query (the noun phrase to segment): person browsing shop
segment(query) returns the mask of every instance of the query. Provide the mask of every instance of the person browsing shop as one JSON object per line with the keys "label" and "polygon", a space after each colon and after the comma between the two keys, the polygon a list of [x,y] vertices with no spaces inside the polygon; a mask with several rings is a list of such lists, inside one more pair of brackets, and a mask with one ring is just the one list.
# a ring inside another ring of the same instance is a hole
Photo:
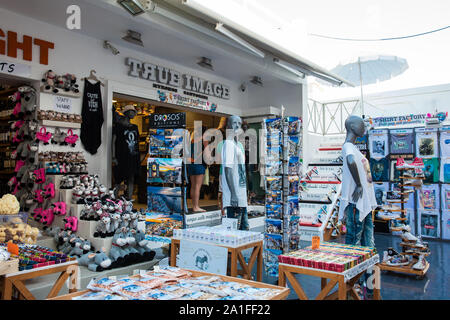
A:
{"label": "person browsing shop", "polygon": [[[208,145],[208,142],[203,140],[203,136],[205,131],[206,131],[206,127],[202,127],[200,135],[194,131],[192,135],[191,142],[191,164],[187,164],[187,169],[191,184],[190,194],[192,201],[192,208],[193,212],[205,212],[206,210],[202,209],[199,205],[200,192],[206,170],[206,166],[203,160],[203,152],[204,148]],[[197,151],[195,148],[196,143],[201,143],[201,147]]]}

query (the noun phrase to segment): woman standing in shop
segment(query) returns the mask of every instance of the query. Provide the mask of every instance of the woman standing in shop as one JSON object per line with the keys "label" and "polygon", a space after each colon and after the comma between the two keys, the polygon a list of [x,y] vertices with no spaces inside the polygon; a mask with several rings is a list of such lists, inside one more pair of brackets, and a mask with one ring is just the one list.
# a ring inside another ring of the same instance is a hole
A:
{"label": "woman standing in shop", "polygon": [[[206,166],[203,160],[203,152],[204,148],[208,145],[207,141],[203,141],[203,135],[207,128],[202,125],[201,136],[197,136],[197,134],[195,131],[192,135],[191,142],[191,164],[187,164],[187,169],[191,184],[190,194],[192,201],[192,209],[194,213],[201,212],[207,211],[199,207],[200,192],[206,170]],[[195,143],[201,141],[201,148],[196,152],[195,147]]]}

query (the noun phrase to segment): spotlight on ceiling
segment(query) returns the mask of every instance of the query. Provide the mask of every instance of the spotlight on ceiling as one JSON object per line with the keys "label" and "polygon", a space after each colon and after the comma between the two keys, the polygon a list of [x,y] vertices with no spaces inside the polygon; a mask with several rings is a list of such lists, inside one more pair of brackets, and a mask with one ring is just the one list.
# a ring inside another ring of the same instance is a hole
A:
{"label": "spotlight on ceiling", "polygon": [[113,54],[116,55],[120,54],[120,51],[112,45],[109,41],[105,40],[103,44],[103,47],[106,49],[110,49]]}
{"label": "spotlight on ceiling", "polygon": [[139,15],[143,13],[148,9],[151,2],[152,1],[142,0],[118,0],[117,2],[127,11],[132,15],[134,16]]}
{"label": "spotlight on ceiling", "polygon": [[258,86],[263,87],[263,85],[262,78],[258,76],[255,76],[251,78],[250,82]]}
{"label": "spotlight on ceiling", "polygon": [[129,30],[127,30],[127,35],[122,38],[124,40],[137,45],[144,47],[144,45],[141,39],[141,33],[135,31]]}
{"label": "spotlight on ceiling", "polygon": [[212,64],[212,63],[211,59],[205,57],[201,57],[201,59],[196,63],[200,66],[204,68],[208,69],[212,71],[214,71]]}

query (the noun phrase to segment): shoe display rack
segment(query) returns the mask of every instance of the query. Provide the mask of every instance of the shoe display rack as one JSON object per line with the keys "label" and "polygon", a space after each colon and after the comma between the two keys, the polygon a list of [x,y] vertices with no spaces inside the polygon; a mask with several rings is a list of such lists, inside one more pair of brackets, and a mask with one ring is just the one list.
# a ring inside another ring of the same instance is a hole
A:
{"label": "shoe display rack", "polygon": [[[386,271],[391,271],[415,275],[419,278],[424,277],[429,268],[429,262],[425,259],[430,253],[427,243],[422,241],[421,238],[414,236],[411,232],[411,226],[404,224],[397,227],[391,227],[391,231],[397,231],[401,232],[401,237],[402,241],[400,244],[401,251],[399,254],[393,249],[388,250],[388,254],[383,258],[383,262],[379,264],[380,269]],[[407,201],[408,196],[414,194],[407,191],[406,187],[420,188],[424,179],[423,172],[424,165],[421,159],[417,158],[410,164],[406,163],[402,157],[397,160],[397,169],[401,172],[400,176],[399,191],[400,199],[395,203],[400,204],[400,209],[389,209],[393,212],[400,212],[400,218],[390,218],[391,222],[395,220],[402,222],[406,222],[406,210],[404,206]]]}
{"label": "shoe display rack", "polygon": [[265,141],[264,159],[265,205],[266,216],[265,223],[264,246],[264,260],[265,272],[271,276],[278,277],[278,256],[284,252],[298,249],[299,241],[299,234],[298,223],[300,218],[299,209],[299,191],[301,187],[300,183],[302,171],[302,121],[297,117],[281,117],[273,119],[264,119],[263,126]]}
{"label": "shoe display rack", "polygon": [[[341,232],[337,219],[339,204],[339,198],[341,190],[342,170],[341,146],[329,146],[327,147],[320,147],[318,150],[320,161],[309,164],[307,171],[301,181],[301,186],[299,202],[300,212],[300,221],[299,226],[300,240],[307,241],[311,241],[313,236],[319,236],[322,242],[328,240],[332,237],[337,237]],[[330,154],[333,158],[329,159]]]}

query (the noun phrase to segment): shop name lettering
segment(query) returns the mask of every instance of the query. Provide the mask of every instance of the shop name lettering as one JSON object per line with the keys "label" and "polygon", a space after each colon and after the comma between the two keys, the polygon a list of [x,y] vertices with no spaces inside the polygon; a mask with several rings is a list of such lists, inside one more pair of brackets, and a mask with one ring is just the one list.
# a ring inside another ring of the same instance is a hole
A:
{"label": "shop name lettering", "polygon": [[422,114],[416,115],[411,114],[411,115],[402,116],[388,117],[381,117],[373,119],[373,122],[378,125],[382,125],[386,126],[395,124],[404,123],[419,123],[424,121],[426,117],[426,114]]}
{"label": "shop name lettering", "polygon": [[23,35],[23,39],[22,42],[19,42],[17,33],[12,31],[7,31],[6,33],[0,28],[0,55],[6,55],[12,58],[17,58],[19,49],[22,51],[23,60],[29,61],[33,61],[33,45],[39,47],[39,63],[44,65],[48,65],[49,50],[54,48],[54,43],[50,42],[37,38],[33,38],[27,35]]}
{"label": "shop name lettering", "polygon": [[132,77],[139,77],[143,79],[175,87],[181,87],[186,90],[217,97],[224,99],[230,99],[230,88],[227,86],[219,83],[215,83],[187,74],[182,74],[172,69],[152,64],[128,57],[126,60],[126,65],[130,67],[128,75]]}

